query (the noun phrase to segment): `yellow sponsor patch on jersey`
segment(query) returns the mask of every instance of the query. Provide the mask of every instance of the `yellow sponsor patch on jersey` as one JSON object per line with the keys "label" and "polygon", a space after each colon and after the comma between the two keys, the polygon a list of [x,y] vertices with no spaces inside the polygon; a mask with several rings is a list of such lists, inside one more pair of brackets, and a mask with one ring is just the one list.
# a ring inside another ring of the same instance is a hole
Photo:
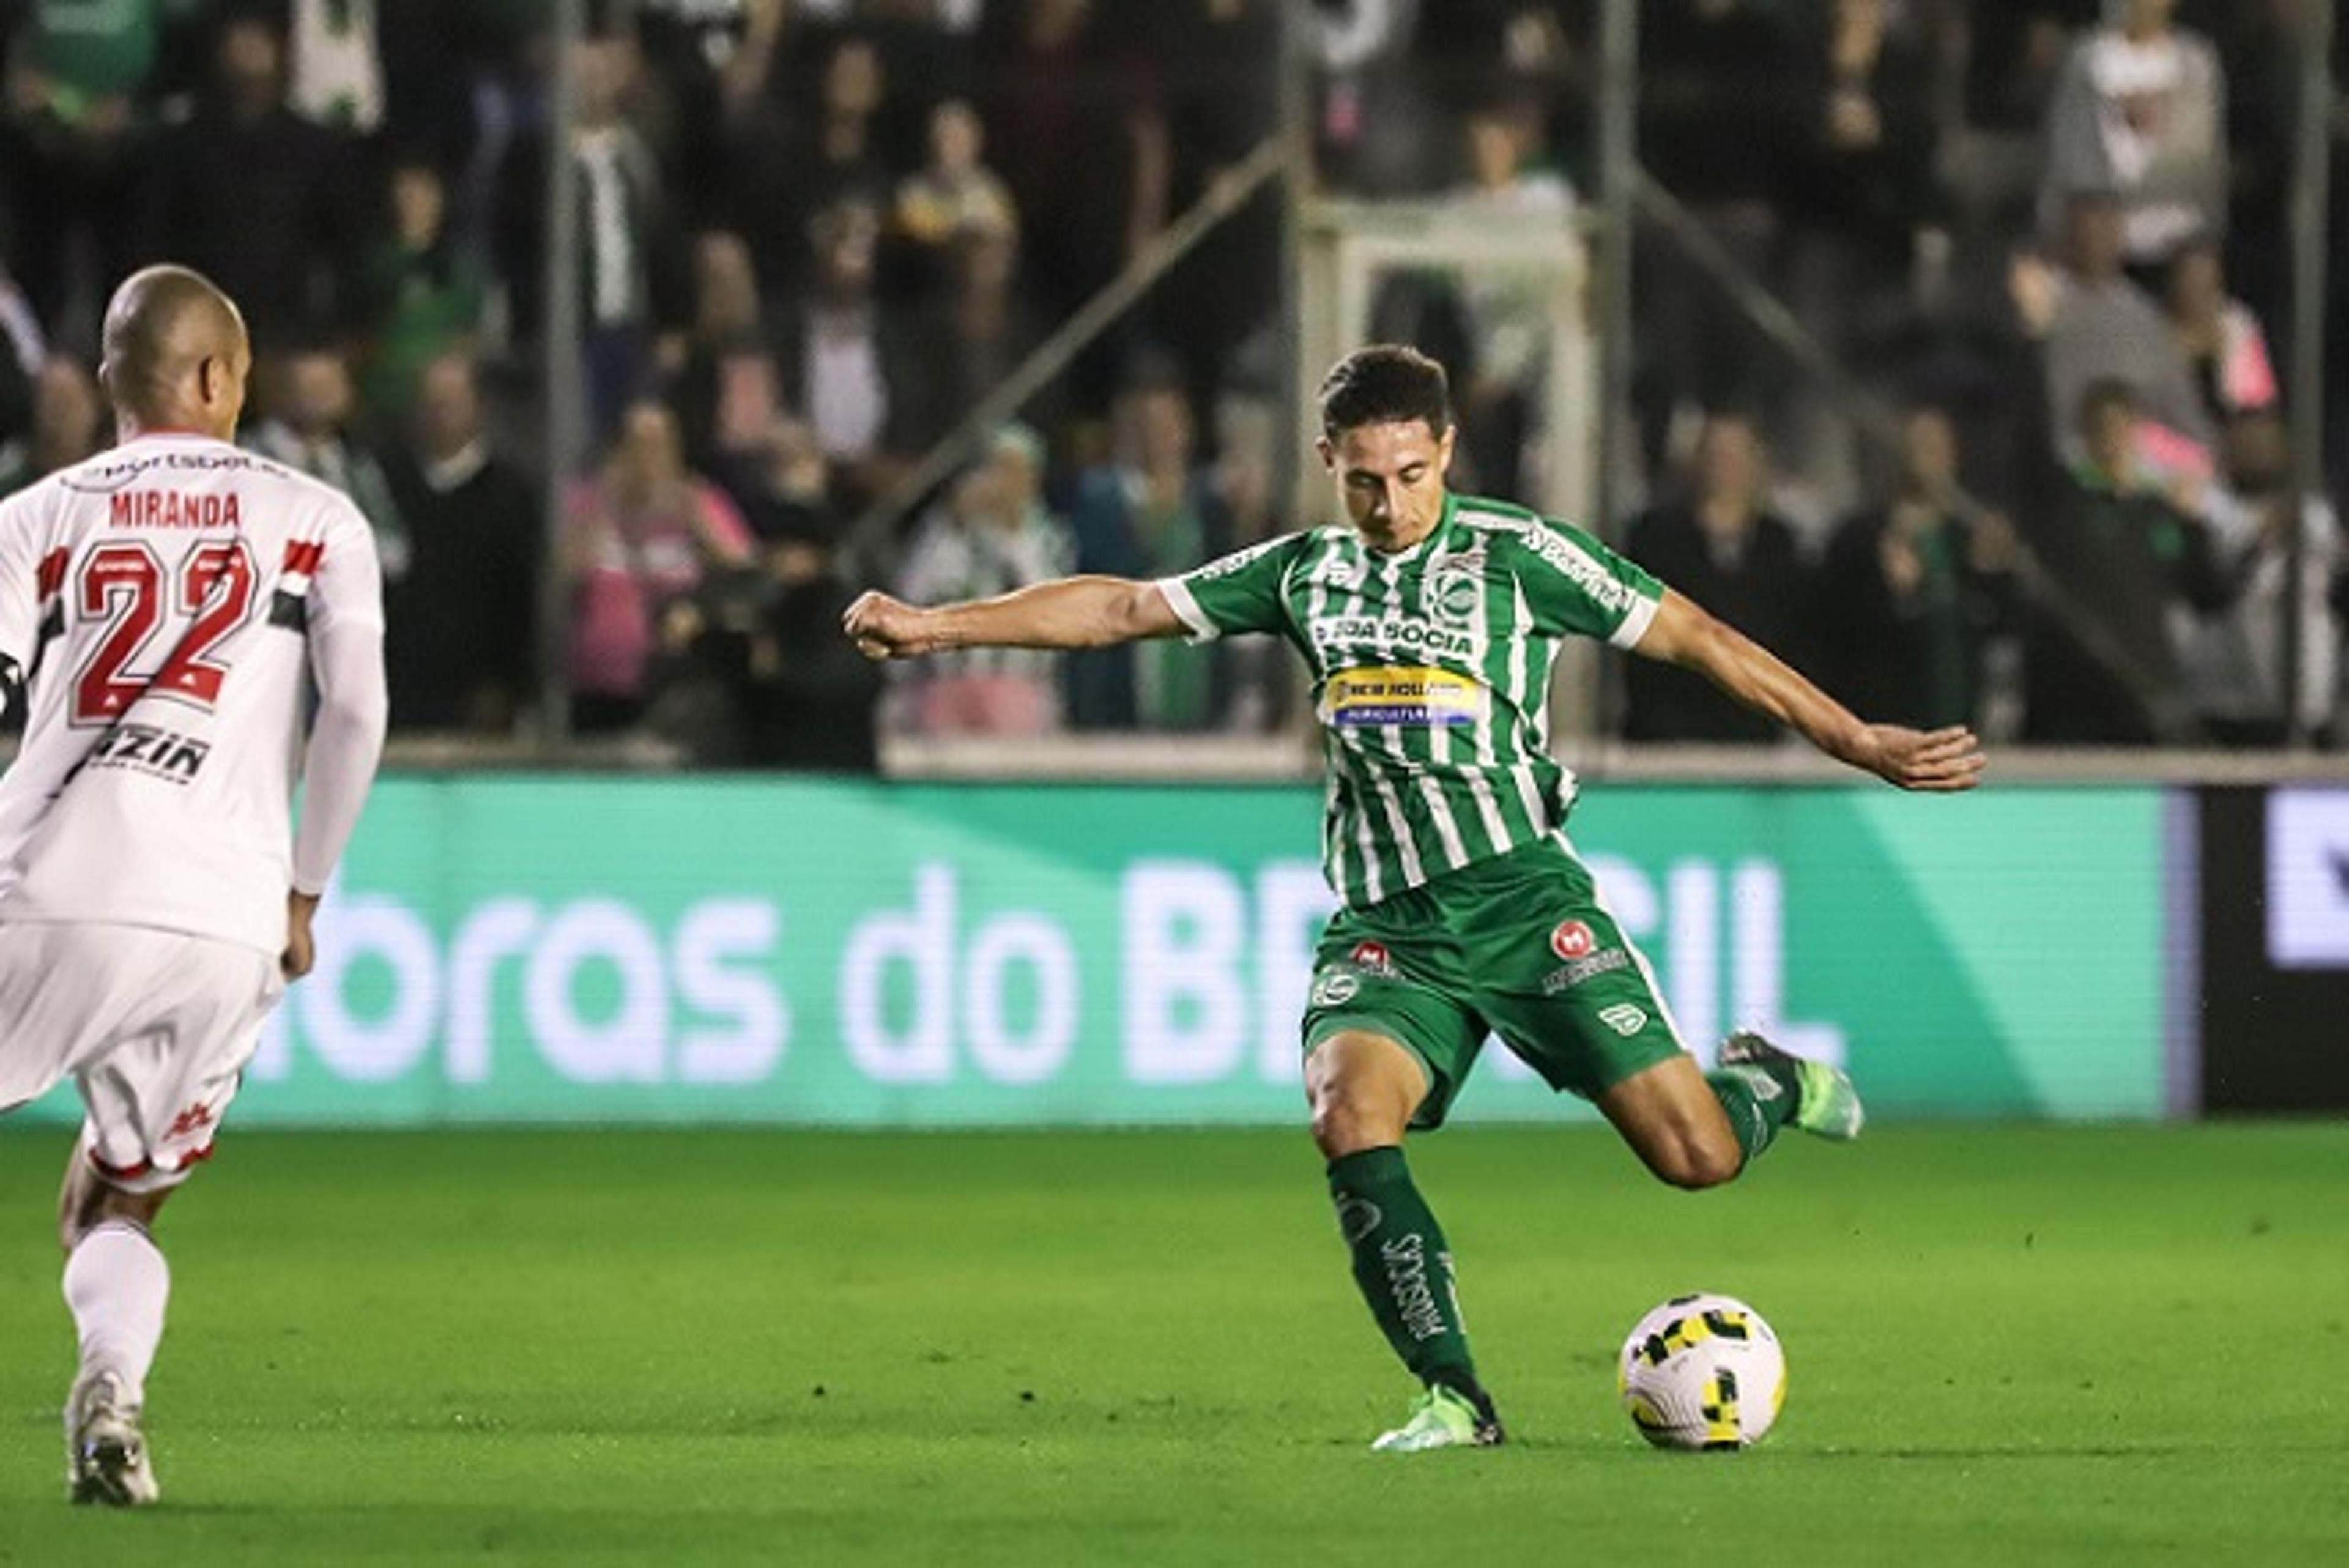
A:
{"label": "yellow sponsor patch on jersey", "polygon": [[1475,723],[1485,711],[1486,694],[1483,685],[1464,674],[1428,667],[1362,667],[1333,673],[1326,683],[1322,703],[1323,722],[1340,726],[1455,725]]}

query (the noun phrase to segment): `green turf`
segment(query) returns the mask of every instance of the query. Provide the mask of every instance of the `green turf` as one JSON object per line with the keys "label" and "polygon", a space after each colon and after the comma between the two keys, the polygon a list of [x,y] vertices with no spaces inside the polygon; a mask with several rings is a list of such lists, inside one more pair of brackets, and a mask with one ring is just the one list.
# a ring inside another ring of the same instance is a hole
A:
{"label": "green turf", "polygon": [[[475,1556],[546,1563],[1526,1563],[1769,1564],[2349,1563],[2349,1126],[2147,1129],[1886,1128],[1845,1149],[1796,1141],[1733,1189],[1692,1197],[1651,1184],[1606,1133],[1454,1131],[1416,1145],[1415,1162],[1460,1253],[1468,1317],[1516,1439],[1506,1450],[1393,1459],[1362,1451],[1411,1393],[1354,1300],[1314,1157],[1298,1134],[857,1137],[734,1133],[237,1136],[162,1224],[178,1285],[150,1414],[166,1506],[137,1517],[70,1511],[60,1501],[56,1414],[72,1359],[46,1225],[60,1135],[34,1128],[0,1138],[0,1563],[347,1563]],[[1700,1286],[1745,1296],[1777,1326],[1793,1370],[1780,1429],[1747,1454],[1677,1457],[1646,1449],[1613,1405],[1613,1355],[1623,1331],[1656,1300]]]}

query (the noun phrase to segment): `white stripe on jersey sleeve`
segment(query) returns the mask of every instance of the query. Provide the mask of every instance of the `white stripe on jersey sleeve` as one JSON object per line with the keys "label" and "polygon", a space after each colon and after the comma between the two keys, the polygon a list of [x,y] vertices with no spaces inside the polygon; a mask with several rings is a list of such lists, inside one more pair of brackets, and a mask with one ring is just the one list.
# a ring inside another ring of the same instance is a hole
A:
{"label": "white stripe on jersey sleeve", "polygon": [[1204,613],[1188,587],[1178,577],[1169,576],[1154,580],[1154,584],[1178,617],[1189,629],[1188,644],[1198,645],[1215,640],[1221,635],[1220,630]]}
{"label": "white stripe on jersey sleeve", "polygon": [[1627,650],[1635,649],[1661,609],[1661,600],[1650,598],[1641,594],[1636,596],[1632,607],[1608,640],[1612,647]]}

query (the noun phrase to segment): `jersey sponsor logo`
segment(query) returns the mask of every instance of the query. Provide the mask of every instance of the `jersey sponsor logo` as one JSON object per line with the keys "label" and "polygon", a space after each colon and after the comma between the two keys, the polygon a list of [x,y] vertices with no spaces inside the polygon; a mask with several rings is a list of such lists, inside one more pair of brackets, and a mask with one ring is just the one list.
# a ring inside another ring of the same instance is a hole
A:
{"label": "jersey sponsor logo", "polygon": [[1597,946],[1594,934],[1587,924],[1578,919],[1568,919],[1558,923],[1550,933],[1549,945],[1559,959],[1570,961],[1589,955]]}
{"label": "jersey sponsor logo", "polygon": [[1557,995],[1599,975],[1626,968],[1630,962],[1630,954],[1624,949],[1611,947],[1570,961],[1543,978],[1542,989],[1545,995]]}
{"label": "jersey sponsor logo", "polygon": [[1286,542],[1277,537],[1216,559],[1191,572],[1185,580],[1191,583],[1211,582],[1238,573],[1269,551]]}
{"label": "jersey sponsor logo", "polygon": [[1613,576],[1591,555],[1558,531],[1543,523],[1479,513],[1476,519],[1515,535],[1545,561],[1570,579],[1600,607],[1620,614],[1630,613],[1641,597],[1637,589]]}
{"label": "jersey sponsor logo", "polygon": [[1316,980],[1309,995],[1310,1004],[1317,1007],[1337,1007],[1350,1002],[1360,993],[1361,981],[1355,974],[1342,970],[1326,971]]}
{"label": "jersey sponsor logo", "polygon": [[1372,940],[1365,940],[1356,944],[1349,955],[1349,961],[1357,968],[1380,977],[1392,977],[1394,971],[1389,950],[1381,943]]}
{"label": "jersey sponsor logo", "polygon": [[1308,633],[1315,644],[1323,649],[1370,645],[1392,649],[1402,652],[1466,658],[1474,654],[1474,641],[1466,633],[1441,627],[1422,618],[1393,615],[1381,616],[1344,615],[1318,618],[1308,624]]}
{"label": "jersey sponsor logo", "polygon": [[127,722],[115,724],[99,736],[75,772],[87,768],[121,768],[183,785],[195,780],[212,750],[210,742],[150,724]]}
{"label": "jersey sponsor logo", "polygon": [[1473,725],[1485,711],[1485,688],[1464,674],[1427,667],[1368,667],[1340,671],[1329,678],[1323,698],[1324,722],[1341,727],[1399,725],[1430,726]]}
{"label": "jersey sponsor logo", "polygon": [[1311,574],[1309,580],[1343,592],[1351,592],[1365,581],[1366,568],[1362,564],[1331,556],[1324,560]]}
{"label": "jersey sponsor logo", "polygon": [[241,526],[241,508],[238,494],[144,489],[114,492],[109,500],[109,525],[119,527],[215,529]]}
{"label": "jersey sponsor logo", "polygon": [[233,449],[220,450],[153,452],[133,456],[119,456],[88,465],[64,477],[65,487],[87,493],[106,493],[124,487],[158,470],[204,472],[252,471],[285,475],[290,472],[280,465]]}
{"label": "jersey sponsor logo", "polygon": [[1627,1038],[1637,1034],[1649,1023],[1648,1015],[1640,1007],[1629,1003],[1615,1003],[1599,1010],[1597,1018],[1619,1035]]}

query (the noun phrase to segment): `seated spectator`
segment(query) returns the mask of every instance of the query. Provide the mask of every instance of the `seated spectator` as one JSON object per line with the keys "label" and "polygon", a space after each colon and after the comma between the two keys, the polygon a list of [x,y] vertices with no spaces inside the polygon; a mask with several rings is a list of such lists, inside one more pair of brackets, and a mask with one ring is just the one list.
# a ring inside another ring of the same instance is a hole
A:
{"label": "seated spectator", "polygon": [[1968,516],[1957,505],[1959,459],[1956,429],[1944,410],[1920,407],[1903,421],[1903,462],[1894,494],[1886,504],[1854,515],[1838,528],[1824,554],[1816,592],[1820,669],[1826,684],[1844,704],[1874,719],[1927,729],[1981,723],[1984,646],[2011,609],[2013,535],[2003,519]]}
{"label": "seated spectator", "polygon": [[396,163],[388,181],[388,230],[362,256],[356,292],[358,326],[367,342],[359,382],[369,418],[383,429],[404,425],[413,406],[419,378],[426,366],[451,353],[471,354],[481,327],[488,286],[484,271],[448,232],[446,190],[438,169],[419,159]]}
{"label": "seated spectator", "polygon": [[[1194,416],[1174,368],[1150,365],[1131,376],[1113,410],[1115,459],[1079,476],[1071,512],[1078,572],[1152,579],[1185,569],[1179,562],[1210,560],[1231,547],[1229,515],[1210,472],[1195,464]],[[1201,730],[1220,722],[1224,695],[1216,648],[1160,641],[1076,654],[1068,660],[1071,722],[1086,729]]]}
{"label": "seated spectator", "polygon": [[929,128],[929,162],[919,171],[899,183],[895,215],[898,231],[919,246],[938,253],[966,235],[1009,240],[1018,234],[1018,214],[1003,180],[982,162],[985,130],[975,109],[964,99],[947,99],[933,108]]}
{"label": "seated spectator", "polygon": [[220,26],[212,84],[191,119],[159,132],[144,162],[145,188],[137,229],[142,257],[175,261],[202,271],[239,303],[262,349],[334,327],[346,306],[341,286],[353,258],[357,208],[350,198],[353,157],[345,138],[299,117],[287,104],[284,36],[272,22],[253,14],[233,14]]}
{"label": "seated spectator", "polygon": [[2132,265],[2158,266],[2190,237],[2221,232],[2228,215],[2229,174],[2223,73],[2217,53],[2206,37],[2173,25],[2176,0],[2106,0],[2104,23],[2078,36],[2066,58],[2050,110],[2043,209],[2052,218],[2071,197],[2085,192],[2110,193],[2119,200],[2124,254]]}
{"label": "seated spectator", "polygon": [[683,360],[672,381],[672,401],[678,411],[688,464],[708,473],[741,501],[751,487],[750,477],[763,463],[771,433],[782,414],[787,401],[776,347],[766,322],[750,249],[740,235],[723,231],[702,234],[694,244],[694,313],[683,341]]}
{"label": "seated spectator", "polygon": [[847,493],[867,498],[884,487],[892,455],[903,450],[898,430],[906,408],[905,391],[925,370],[920,350],[885,313],[874,295],[878,222],[873,207],[855,202],[828,210],[815,222],[816,275],[800,315],[784,324],[781,357],[787,395],[812,427]]}
{"label": "seated spectator", "polygon": [[688,649],[701,627],[692,601],[710,569],[746,566],[751,556],[751,536],[739,512],[717,487],[685,468],[677,421],[666,405],[641,400],[626,411],[620,438],[597,474],[575,486],[570,500],[564,567],[574,603],[570,660],[573,728],[581,732],[609,732],[636,724],[656,695],[659,659]]}
{"label": "seated spectator", "polygon": [[[1798,662],[1805,656],[1809,580],[1792,526],[1764,507],[1764,457],[1754,422],[1742,413],[1710,414],[1698,439],[1690,499],[1653,509],[1633,520],[1625,536],[1625,551],[1669,586],[1766,647]],[[1765,742],[1778,738],[1779,727],[1723,695],[1701,677],[1668,665],[1633,659],[1625,662],[1626,738],[1659,742]]]}
{"label": "seated spectator", "polygon": [[378,459],[350,431],[357,403],[348,366],[341,354],[331,347],[309,344],[283,355],[276,364],[264,421],[248,433],[245,443],[256,452],[340,490],[358,506],[374,531],[385,584],[398,584],[410,565],[410,538]]}
{"label": "seated spectator", "polygon": [[2073,197],[2068,207],[2065,252],[2062,269],[2049,279],[2032,263],[2019,264],[2025,287],[2036,295],[2033,307],[2046,316],[2044,359],[2051,435],[2072,455],[2075,430],[2063,427],[2064,410],[2075,410],[2087,386],[2097,380],[2118,380],[2134,389],[2139,407],[2161,430],[2158,439],[2206,452],[2214,435],[2186,360],[2157,303],[2129,278],[2123,267],[2121,210],[2109,195],[2084,193]]}
{"label": "seated spectator", "polygon": [[387,463],[390,489],[409,530],[412,557],[407,574],[387,590],[387,666],[394,728],[509,733],[532,692],[543,506],[535,483],[490,449],[473,363],[462,354],[449,354],[425,364],[418,379],[408,441]]}
{"label": "seated spectator", "polygon": [[2287,743],[2291,731],[2284,655],[2289,591],[2292,512],[2298,504],[2305,558],[2301,586],[2298,713],[2304,732],[2329,743],[2333,734],[2339,689],[2340,628],[2327,589],[2345,561],[2339,523],[2330,501],[2317,495],[2297,503],[2287,432],[2278,411],[2270,407],[2244,410],[2233,418],[2222,441],[2220,478],[2206,504],[2215,544],[2230,576],[2240,584],[2239,596],[2224,613],[2206,618],[2173,614],[2187,685],[2196,711],[2210,738],[2223,744],[2276,746]]}
{"label": "seated spectator", "polygon": [[2204,410],[2213,428],[2223,428],[2237,413],[2271,407],[2278,398],[2278,385],[2262,329],[2249,307],[2228,293],[2220,248],[2205,238],[2181,246],[2170,262],[2165,302],[2173,336],[2188,365]]}
{"label": "seated spectator", "polygon": [[24,438],[0,446],[0,498],[14,493],[54,472],[94,456],[109,444],[106,411],[92,377],[78,362],[62,355],[50,357],[35,378],[31,426]]}
{"label": "seated spectator", "polygon": [[[1044,508],[1041,497],[1043,444],[1032,431],[1016,424],[997,431],[984,458],[960,478],[916,531],[900,572],[897,593],[916,604],[988,597],[1068,575],[1075,551],[1066,525]],[[1059,656],[1028,649],[972,649],[941,656],[911,670],[906,695],[906,727],[924,734],[1034,735],[1057,729],[1061,722]]]}

